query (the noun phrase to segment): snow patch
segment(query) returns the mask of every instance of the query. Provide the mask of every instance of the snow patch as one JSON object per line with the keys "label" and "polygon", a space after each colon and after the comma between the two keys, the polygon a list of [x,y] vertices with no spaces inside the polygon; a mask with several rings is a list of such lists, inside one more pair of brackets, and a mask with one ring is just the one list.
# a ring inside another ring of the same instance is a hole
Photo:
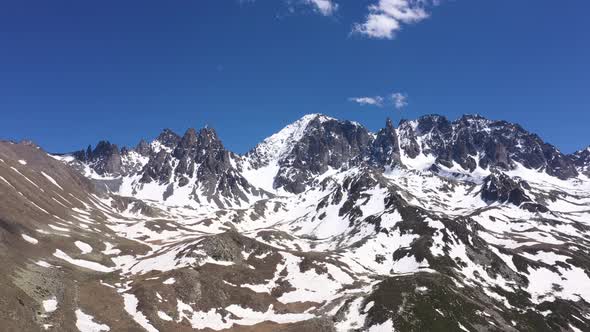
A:
{"label": "snow patch", "polygon": [[127,294],[123,294],[124,301],[124,305],[125,309],[130,316],[142,327],[149,332],[158,332],[158,330],[152,326],[144,314],[138,311],[137,308],[139,302],[137,298],[132,294],[125,293]]}
{"label": "snow patch", "polygon": [[75,245],[79,248],[82,254],[87,254],[92,252],[93,250],[93,248],[88,244],[84,242],[80,241],[75,241]]}
{"label": "snow patch", "polygon": [[98,263],[80,259],[76,259],[72,258],[64,252],[58,249],[57,249],[53,256],[61,259],[73,265],[74,265],[99,272],[108,273],[114,270]]}
{"label": "snow patch", "polygon": [[158,313],[157,313],[159,317],[160,318],[165,321],[173,321],[173,318],[169,316],[169,315],[162,311],[158,311]]}
{"label": "snow patch", "polygon": [[58,304],[58,302],[55,296],[53,296],[53,297],[47,300],[44,300],[42,304],[45,312],[48,313],[54,312],[57,308]]}
{"label": "snow patch", "polygon": [[21,234],[22,238],[26,241],[30,243],[35,245],[38,244],[39,241],[36,239],[32,237],[25,234]]}
{"label": "snow patch", "polygon": [[42,260],[40,260],[34,263],[37,265],[45,268],[50,268],[54,266]]}
{"label": "snow patch", "polygon": [[76,326],[80,332],[97,332],[110,331],[110,327],[104,324],[100,324],[95,322],[94,317],[84,313],[81,309],[77,309],[75,313],[76,315]]}

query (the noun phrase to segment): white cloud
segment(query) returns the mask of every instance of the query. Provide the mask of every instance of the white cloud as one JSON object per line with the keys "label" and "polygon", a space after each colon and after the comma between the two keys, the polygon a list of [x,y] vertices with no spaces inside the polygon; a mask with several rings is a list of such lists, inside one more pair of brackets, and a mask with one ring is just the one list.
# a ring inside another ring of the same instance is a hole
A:
{"label": "white cloud", "polygon": [[386,97],[379,96],[369,97],[357,97],[349,98],[348,100],[356,103],[362,106],[366,106],[367,105],[371,106],[384,107],[389,105],[394,107],[399,110],[405,108],[408,104],[408,98],[407,94],[399,92],[395,92]]}
{"label": "white cloud", "polygon": [[308,4],[314,6],[316,10],[317,10],[323,15],[327,16],[331,15],[337,10],[338,6],[336,3],[331,0],[303,0]]}
{"label": "white cloud", "polygon": [[350,101],[357,103],[361,105],[369,105],[381,107],[383,106],[383,98],[379,96],[375,96],[377,97],[357,97],[349,98],[349,102]]}
{"label": "white cloud", "polygon": [[378,0],[377,4],[368,6],[369,12],[364,22],[355,24],[353,28],[353,32],[362,34],[372,38],[385,39],[393,39],[397,31],[401,29],[403,24],[417,23],[429,17],[429,15],[424,7],[431,3],[436,5],[439,1],[417,0]]}
{"label": "white cloud", "polygon": [[408,104],[408,99],[407,95],[399,92],[396,92],[391,95],[391,98],[395,107],[395,108],[400,109],[405,108]]}

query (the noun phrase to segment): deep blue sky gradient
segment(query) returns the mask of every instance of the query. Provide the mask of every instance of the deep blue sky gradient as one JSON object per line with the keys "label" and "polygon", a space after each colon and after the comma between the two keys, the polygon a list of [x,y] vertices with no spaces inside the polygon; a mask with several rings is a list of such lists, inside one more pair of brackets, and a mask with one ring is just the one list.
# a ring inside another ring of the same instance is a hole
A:
{"label": "deep blue sky gradient", "polygon": [[[323,113],[340,118],[359,121],[374,131],[383,126],[386,116],[414,118],[423,114],[438,113],[453,119],[465,113],[478,113],[491,118],[517,122],[568,153],[590,144],[590,19],[590,2],[581,0],[559,1],[519,0],[476,1],[464,0],[446,1],[431,10],[431,18],[403,29],[395,40],[376,40],[349,33],[353,24],[362,20],[371,1],[342,0],[335,16],[325,17],[303,7],[292,14],[281,0],[261,0],[242,2],[235,0],[106,0],[102,1],[25,0],[1,2],[0,10],[0,139],[32,139],[49,151],[62,152],[76,150],[104,138],[121,145],[135,145],[142,137],[153,138],[166,126],[181,134],[189,127],[201,127],[207,124],[216,129],[227,147],[236,152],[245,152],[265,137],[307,113]],[[349,97],[384,95],[396,91],[408,93],[410,105],[400,112],[392,108],[362,107],[348,101]]]}

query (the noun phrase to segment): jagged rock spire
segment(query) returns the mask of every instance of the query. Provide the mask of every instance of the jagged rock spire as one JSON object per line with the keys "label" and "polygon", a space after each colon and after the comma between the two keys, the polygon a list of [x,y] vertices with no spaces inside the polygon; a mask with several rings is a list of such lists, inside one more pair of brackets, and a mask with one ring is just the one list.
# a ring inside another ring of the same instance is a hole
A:
{"label": "jagged rock spire", "polygon": [[177,145],[180,140],[181,139],[179,135],[174,132],[171,129],[165,128],[156,139],[159,142],[163,145],[169,148],[173,148]]}
{"label": "jagged rock spire", "polygon": [[386,121],[386,126],[379,131],[371,147],[371,158],[373,163],[380,166],[394,166],[401,165],[401,155],[399,142],[397,133],[393,125],[392,120],[388,117]]}

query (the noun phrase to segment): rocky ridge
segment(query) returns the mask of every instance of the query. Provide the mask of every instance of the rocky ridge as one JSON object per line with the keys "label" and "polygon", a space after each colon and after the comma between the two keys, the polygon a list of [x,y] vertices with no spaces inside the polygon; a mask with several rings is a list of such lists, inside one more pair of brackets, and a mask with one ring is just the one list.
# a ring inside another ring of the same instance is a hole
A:
{"label": "rocky ridge", "polygon": [[[207,159],[205,167],[199,169],[199,176],[211,185],[211,176],[228,172],[232,174],[225,182],[235,182],[235,186],[222,194],[233,193],[240,197],[240,191],[260,197],[259,193],[247,184],[257,187],[259,179],[248,179],[248,173],[274,172],[273,183],[259,186],[269,192],[280,189],[297,194],[303,192],[314,178],[330,170],[346,169],[362,165],[369,165],[380,169],[402,167],[458,174],[469,174],[480,171],[489,172],[494,170],[509,171],[522,167],[541,171],[563,180],[576,178],[581,168],[588,163],[589,153],[585,150],[571,156],[562,154],[557,148],[544,142],[536,135],[528,132],[518,125],[502,121],[492,121],[477,115],[466,115],[452,122],[440,115],[428,115],[412,121],[402,120],[398,128],[388,119],[384,128],[374,134],[358,123],[337,120],[320,114],[312,114],[304,117],[266,140],[244,155],[239,156],[225,150],[214,130],[205,128],[198,133],[193,129],[189,129],[182,138],[167,128],[150,144],[142,140],[135,149],[120,149],[108,142],[101,141],[94,150],[74,152],[73,156],[79,161],[86,164],[100,175],[128,175],[141,174],[141,183],[177,184],[182,188],[195,171],[195,165],[199,166]],[[147,157],[148,161],[138,168],[131,160],[138,160],[137,155]],[[240,179],[239,173],[246,174],[246,179]]]}

